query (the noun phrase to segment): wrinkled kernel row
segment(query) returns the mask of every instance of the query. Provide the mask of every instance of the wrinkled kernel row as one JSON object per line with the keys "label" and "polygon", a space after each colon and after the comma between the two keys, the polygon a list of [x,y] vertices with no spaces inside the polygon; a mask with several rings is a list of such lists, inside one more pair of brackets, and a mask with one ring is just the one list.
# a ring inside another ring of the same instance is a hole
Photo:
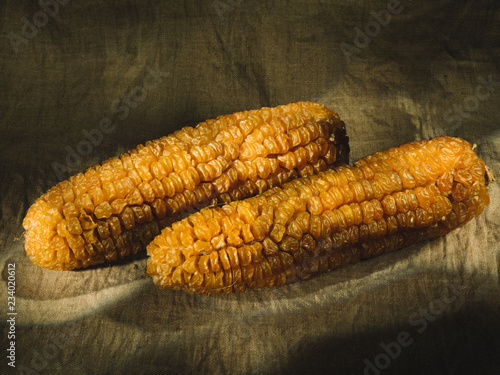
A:
{"label": "wrinkled kernel row", "polygon": [[[187,220],[177,224],[165,243],[157,242],[166,247],[183,247],[182,251],[170,251],[165,258],[167,264],[172,267],[177,267],[183,262],[183,255],[189,254],[190,264],[194,265],[198,259],[201,273],[218,270],[219,258],[223,264],[227,250],[235,260],[239,255],[243,264],[248,263],[245,259],[250,260],[249,254],[254,253],[253,260],[258,263],[263,256],[257,251],[263,250],[266,255],[277,253],[281,250],[292,255],[300,261],[303,252],[310,252],[315,248],[317,239],[333,239],[334,247],[363,242],[393,234],[400,230],[426,227],[437,221],[443,220],[452,210],[451,203],[445,198],[438,194],[427,207],[417,206],[400,211],[388,212],[379,203],[378,212],[363,225],[361,216],[356,220],[351,209],[345,211],[341,210],[327,211],[323,216],[315,216],[306,211],[298,214],[296,220],[292,220],[286,228],[277,224],[279,220],[275,215],[273,232],[266,232],[266,212],[259,216],[263,226],[255,226],[245,223],[256,217],[258,211],[251,212],[251,207],[241,209],[240,217],[235,216],[235,211],[226,210],[222,215],[230,213],[229,218],[223,216],[220,222],[213,217],[207,220],[202,213],[193,215]],[[241,236],[235,235],[233,227],[242,227]],[[236,225],[230,226],[230,216],[235,217]],[[222,231],[228,231],[228,236],[223,236]],[[239,265],[236,260],[230,264]],[[179,233],[179,238],[171,236]],[[211,268],[207,265],[211,258]],[[241,221],[241,214],[245,215]],[[255,243],[256,238],[261,241]],[[238,250],[235,246],[241,246]],[[198,258],[201,253],[205,254]]]}
{"label": "wrinkled kernel row", "polygon": [[[204,209],[164,229],[148,247],[149,258],[147,271],[159,287],[198,293],[220,294],[283,284],[307,279],[319,273],[388,251],[392,251],[423,239],[446,233],[479,215],[489,201],[484,175],[484,164],[474,153],[468,143],[458,138],[440,137],[427,141],[415,142],[369,156],[357,162],[354,167],[344,166],[284,183],[281,188],[272,188],[255,197],[210,209]],[[430,165],[430,157],[436,162]]]}
{"label": "wrinkled kernel row", "polygon": [[60,270],[71,269],[120,258],[139,250],[142,242],[124,234],[138,227],[143,231],[146,243],[153,239],[149,223],[156,222],[162,228],[197,208],[249,197],[272,187],[279,186],[293,178],[323,171],[330,165],[348,161],[348,148],[344,125],[336,114],[322,105],[306,102],[300,102],[278,107],[237,113],[208,120],[194,128],[186,127],[169,136],[140,145],[135,149],[94,166],[56,185],[36,201],[29,210],[23,224],[26,230],[26,250],[35,264],[48,268]]}

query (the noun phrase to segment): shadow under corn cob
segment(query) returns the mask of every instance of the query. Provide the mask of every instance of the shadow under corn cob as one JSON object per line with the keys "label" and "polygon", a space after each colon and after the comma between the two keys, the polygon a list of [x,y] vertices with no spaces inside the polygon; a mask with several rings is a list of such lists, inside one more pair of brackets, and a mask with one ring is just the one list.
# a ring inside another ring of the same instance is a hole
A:
{"label": "shadow under corn cob", "polygon": [[258,288],[277,286],[308,279],[315,275],[367,258],[399,249],[425,239],[445,234],[462,225],[481,213],[490,202],[486,186],[484,162],[474,153],[470,144],[460,138],[440,137],[434,139],[410,143],[369,156],[355,163],[353,167],[345,166],[289,182],[278,188],[271,189],[258,196],[212,209],[204,209],[164,229],[147,248],[149,256],[147,270],[157,286],[195,293],[222,294]]}
{"label": "shadow under corn cob", "polygon": [[329,165],[347,163],[349,150],[344,124],[337,114],[322,105],[309,102],[298,103],[235,113],[204,122],[195,127],[185,127],[171,135],[147,143],[75,175],[51,188],[30,207],[24,220],[26,250],[33,264],[56,270],[68,270],[123,258],[145,249],[147,244],[166,226],[199,208],[253,196],[271,187],[278,186],[298,176],[305,176],[325,170]]}

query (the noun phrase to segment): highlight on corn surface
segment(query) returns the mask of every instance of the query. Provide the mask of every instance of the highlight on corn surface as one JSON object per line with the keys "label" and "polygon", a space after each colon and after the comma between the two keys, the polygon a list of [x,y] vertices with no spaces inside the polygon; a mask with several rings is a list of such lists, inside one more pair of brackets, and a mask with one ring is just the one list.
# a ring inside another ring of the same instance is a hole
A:
{"label": "highlight on corn surface", "polygon": [[171,135],[152,141],[77,174],[51,188],[30,207],[24,220],[26,250],[33,264],[56,270],[68,270],[123,258],[145,249],[147,244],[166,226],[199,208],[249,197],[286,182],[299,176],[305,176],[325,170],[330,165],[348,162],[349,147],[344,124],[336,113],[322,105],[309,102],[299,102],[272,108],[265,108],[226,115],[201,123],[195,127],[185,127]]}
{"label": "highlight on corn surface", "polygon": [[203,294],[223,294],[257,288],[277,286],[308,279],[316,275],[360,260],[396,250],[428,238],[443,235],[461,226],[482,212],[490,202],[486,186],[484,162],[474,153],[470,144],[459,138],[439,137],[434,139],[410,143],[368,156],[351,166],[344,166],[292,181],[252,198],[214,208],[206,208],[164,229],[148,247],[148,258],[147,272],[158,287]]}

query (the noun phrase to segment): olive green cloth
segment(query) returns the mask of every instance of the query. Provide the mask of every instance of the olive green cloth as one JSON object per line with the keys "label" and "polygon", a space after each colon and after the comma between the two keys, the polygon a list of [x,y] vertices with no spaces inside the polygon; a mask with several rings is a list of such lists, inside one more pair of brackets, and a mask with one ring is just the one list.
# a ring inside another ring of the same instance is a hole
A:
{"label": "olive green cloth", "polygon": [[[500,102],[500,13],[498,1],[327,1],[323,0],[279,1],[222,0],[194,1],[24,1],[2,0],[0,7],[0,235],[2,338],[1,374],[380,374],[499,374],[500,362],[500,249],[499,184],[490,186],[491,204],[480,217],[447,236],[317,277],[308,282],[223,297],[194,296],[179,292],[157,290],[145,272],[146,258],[76,272],[55,272],[33,266],[24,252],[22,218],[35,199],[58,181],[146,141],[221,114],[304,100],[320,102],[339,113],[345,122],[351,142],[351,160],[410,141],[446,134],[462,137],[477,146],[476,151],[495,172],[500,175]],[[8,264],[15,264],[15,368],[8,367],[9,332],[7,295]]]}

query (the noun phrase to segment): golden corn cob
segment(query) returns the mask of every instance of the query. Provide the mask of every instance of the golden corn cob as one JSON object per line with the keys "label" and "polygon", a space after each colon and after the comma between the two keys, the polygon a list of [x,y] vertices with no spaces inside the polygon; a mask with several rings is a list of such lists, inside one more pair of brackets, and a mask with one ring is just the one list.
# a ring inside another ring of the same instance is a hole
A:
{"label": "golden corn cob", "polygon": [[291,181],[278,188],[271,189],[258,196],[216,208],[206,208],[164,229],[148,247],[148,273],[159,287],[196,293],[222,294],[264,287],[278,286],[310,278],[315,275],[359,260],[395,250],[422,240],[447,233],[480,214],[489,201],[485,180],[485,164],[474,153],[470,144],[459,138],[440,137],[435,139],[411,143],[369,156],[355,163],[353,167],[346,166]]}
{"label": "golden corn cob", "polygon": [[34,264],[54,270],[68,270],[122,258],[140,251],[167,225],[187,215],[189,210],[249,197],[262,192],[270,187],[279,186],[293,178],[319,172],[336,163],[348,162],[348,147],[344,124],[337,114],[322,105],[308,102],[301,102],[275,107],[236,113],[205,121],[194,128],[186,127],[168,136],[140,145],[135,149],[94,166],[56,185],[34,202],[24,220],[26,250]]}

